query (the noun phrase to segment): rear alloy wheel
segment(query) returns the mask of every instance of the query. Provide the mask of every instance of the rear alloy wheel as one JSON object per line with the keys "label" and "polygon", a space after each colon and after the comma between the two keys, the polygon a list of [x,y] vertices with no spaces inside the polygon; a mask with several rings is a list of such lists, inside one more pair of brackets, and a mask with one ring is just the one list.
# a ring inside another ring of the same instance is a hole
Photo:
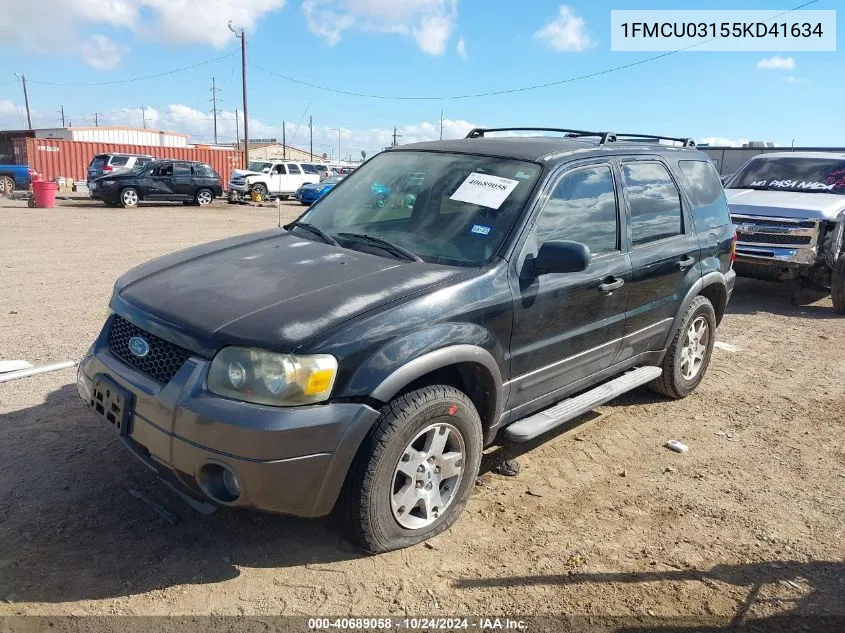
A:
{"label": "rear alloy wheel", "polygon": [[839,314],[845,315],[845,254],[841,254],[833,268],[831,287],[831,293],[834,310]]}
{"label": "rear alloy wheel", "polygon": [[120,203],[122,207],[127,208],[135,208],[138,204],[140,199],[137,191],[133,188],[127,188],[121,191],[120,198]]}
{"label": "rear alloy wheel", "polygon": [[648,385],[652,390],[674,399],[683,398],[693,391],[701,381],[709,364],[715,339],[716,325],[715,313],[712,305],[706,297],[696,296],[690,304],[665,354],[662,365],[663,374]]}
{"label": "rear alloy wheel", "polygon": [[14,191],[15,187],[15,183],[13,179],[7,176],[0,176],[0,196],[4,196],[6,197],[11,196]]}
{"label": "rear alloy wheel", "polygon": [[213,201],[214,197],[211,191],[207,189],[200,189],[197,193],[195,199],[197,206],[206,206],[210,205]]}
{"label": "rear alloy wheel", "polygon": [[346,531],[351,541],[368,552],[380,553],[418,544],[446,530],[458,517],[466,504],[478,473],[483,446],[481,421],[473,403],[464,393],[450,386],[434,385],[406,393],[383,407],[381,416],[363,442],[347,475],[341,500]]}

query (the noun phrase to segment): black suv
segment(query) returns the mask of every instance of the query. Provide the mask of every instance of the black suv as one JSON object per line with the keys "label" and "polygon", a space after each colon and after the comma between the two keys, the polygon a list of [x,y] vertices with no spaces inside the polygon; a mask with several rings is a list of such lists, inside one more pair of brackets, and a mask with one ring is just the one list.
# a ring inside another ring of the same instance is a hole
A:
{"label": "black suv", "polygon": [[89,183],[89,191],[92,198],[101,200],[107,204],[134,207],[141,201],[181,201],[187,204],[192,203],[202,206],[210,205],[215,198],[223,195],[221,179],[215,170],[207,164],[199,162],[168,160],[157,160],[127,172],[98,178]]}
{"label": "black suv", "polygon": [[[360,167],[288,226],[191,248],[136,267],[117,282],[104,328],[78,368],[78,390],[82,399],[108,420],[130,450],[192,500],[310,517],[328,514],[338,501],[350,539],[372,553],[416,544],[446,529],[461,513],[476,479],[483,448],[500,436],[519,443],[536,437],[642,383],[671,398],[685,397],[702,381],[736,276],[732,270],[735,237],[721,183],[707,156],[686,140],[673,147],[642,137],[562,130],[569,137],[484,137],[489,130],[474,130],[467,139],[406,145],[379,154]],[[375,184],[390,191],[384,206],[371,204]]]}

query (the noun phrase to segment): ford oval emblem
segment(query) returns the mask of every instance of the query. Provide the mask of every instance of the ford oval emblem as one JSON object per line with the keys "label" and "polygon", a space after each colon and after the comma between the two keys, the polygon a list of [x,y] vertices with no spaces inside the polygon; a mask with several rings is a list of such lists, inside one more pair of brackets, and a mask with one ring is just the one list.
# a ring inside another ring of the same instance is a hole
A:
{"label": "ford oval emblem", "polygon": [[142,358],[148,355],[150,351],[149,343],[143,338],[136,336],[134,336],[129,339],[128,346],[131,353],[136,356]]}

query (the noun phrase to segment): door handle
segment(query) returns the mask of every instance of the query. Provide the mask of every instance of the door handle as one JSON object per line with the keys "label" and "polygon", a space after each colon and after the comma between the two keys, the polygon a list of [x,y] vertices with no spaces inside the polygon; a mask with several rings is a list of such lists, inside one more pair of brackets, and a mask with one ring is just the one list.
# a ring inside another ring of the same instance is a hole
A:
{"label": "door handle", "polygon": [[620,288],[624,285],[624,279],[618,278],[610,277],[597,287],[603,293],[609,294],[616,290]]}
{"label": "door handle", "polygon": [[696,260],[692,257],[686,256],[678,262],[679,267],[683,270],[695,264]]}

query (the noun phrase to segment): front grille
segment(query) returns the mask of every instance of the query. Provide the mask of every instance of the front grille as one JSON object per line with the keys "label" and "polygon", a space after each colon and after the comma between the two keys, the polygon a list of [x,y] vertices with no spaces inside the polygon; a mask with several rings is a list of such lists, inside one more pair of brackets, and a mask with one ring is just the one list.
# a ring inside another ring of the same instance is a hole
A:
{"label": "front grille", "polygon": [[[110,329],[108,341],[110,351],[128,365],[153,380],[163,385],[168,383],[183,365],[190,355],[189,351],[147,332],[119,316],[115,316]],[[141,358],[130,352],[129,341],[132,337],[141,337],[149,344],[149,352]]]}
{"label": "front grille", "polygon": [[812,241],[812,237],[808,236],[798,236],[786,234],[768,233],[751,233],[737,232],[737,238],[739,242],[752,243],[786,245],[803,246],[809,245]]}
{"label": "front grille", "polygon": [[754,217],[753,218],[746,216],[741,217],[733,216],[732,220],[734,224],[744,224],[750,222],[756,225],[765,226],[771,226],[789,228],[815,228],[817,222],[808,220],[796,221],[779,220]]}

